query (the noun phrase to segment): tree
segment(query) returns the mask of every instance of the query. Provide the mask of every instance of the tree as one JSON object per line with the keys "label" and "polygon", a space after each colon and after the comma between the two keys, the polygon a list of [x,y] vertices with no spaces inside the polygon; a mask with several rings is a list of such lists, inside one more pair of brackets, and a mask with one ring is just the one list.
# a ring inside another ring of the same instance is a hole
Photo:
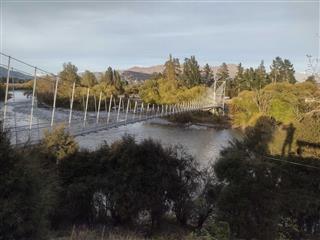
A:
{"label": "tree", "polygon": [[67,83],[72,84],[75,82],[77,84],[79,83],[80,79],[80,78],[77,73],[78,69],[77,67],[70,62],[63,64],[63,69],[59,74],[60,80]]}
{"label": "tree", "polygon": [[195,56],[191,56],[189,60],[189,58],[185,58],[185,61],[183,65],[183,74],[182,78],[184,83],[187,87],[192,87],[201,84],[201,80],[200,68],[198,63],[195,58]]}
{"label": "tree", "polygon": [[164,72],[163,72],[166,79],[170,82],[176,87],[178,86],[178,78],[181,72],[180,67],[179,59],[177,58],[173,58],[171,54],[170,53],[169,58],[164,65]]}
{"label": "tree", "polygon": [[0,121],[0,183],[0,240],[11,239],[19,240],[30,239],[46,239],[47,229],[47,220],[48,214],[52,207],[52,199],[50,196],[51,187],[47,180],[50,173],[45,173],[41,167],[43,164],[40,160],[38,155],[30,155],[28,151],[20,149],[19,152],[10,145],[10,140],[7,132],[2,131],[2,126]]}
{"label": "tree", "polygon": [[118,71],[114,70],[113,73],[114,84],[116,88],[116,89],[122,93],[123,91],[124,82],[122,81],[120,73]]}
{"label": "tree", "polygon": [[216,75],[216,79],[219,81],[225,81],[229,80],[230,77],[228,67],[226,63],[222,63],[222,64],[219,68]]}
{"label": "tree", "polygon": [[204,66],[203,73],[204,73],[203,76],[203,84],[204,82],[207,86],[211,86],[212,85],[214,80],[213,79],[213,73],[211,68],[208,63]]}
{"label": "tree", "polygon": [[103,76],[102,80],[106,83],[112,85],[114,84],[114,76],[113,69],[109,66],[107,70]]}
{"label": "tree", "polygon": [[64,127],[60,126],[56,128],[51,132],[45,132],[45,136],[41,144],[44,151],[47,152],[55,157],[57,165],[63,158],[64,158],[68,156],[69,155],[73,154],[78,150],[78,146],[73,137],[66,133]]}
{"label": "tree", "polygon": [[283,63],[282,58],[278,57],[276,57],[273,61],[271,66],[270,67],[271,70],[270,75],[269,73],[272,83],[281,82],[282,78],[281,73]]}
{"label": "tree", "polygon": [[278,203],[278,177],[277,172],[272,171],[273,165],[269,163],[265,163],[263,156],[268,153],[267,143],[272,139],[275,123],[273,119],[267,117],[263,117],[258,120],[256,125],[252,128],[247,129],[245,136],[242,142],[236,141],[229,147],[222,151],[220,159],[215,163],[214,168],[217,177],[224,185],[220,194],[218,203],[219,211],[219,217],[226,221],[230,224],[232,235],[236,238],[269,240],[276,239],[280,207]]}
{"label": "tree", "polygon": [[226,94],[230,97],[232,97],[236,95],[236,92],[235,87],[236,89],[235,81],[230,78],[228,67],[226,63],[222,63],[222,64],[218,70],[216,76],[216,80],[221,81],[225,81],[226,83]]}
{"label": "tree", "polygon": [[237,93],[238,95],[243,89],[244,91],[244,87],[243,85],[245,80],[244,77],[244,69],[241,63],[239,63],[239,65],[237,67],[237,73],[234,79],[235,85],[235,90]]}
{"label": "tree", "polygon": [[295,71],[293,65],[288,59],[281,60],[283,59],[280,57],[276,57],[273,61],[273,62],[270,68],[271,69],[270,76],[272,83],[278,82],[282,82],[295,83],[296,81],[295,77],[294,76]]}
{"label": "tree", "polygon": [[90,88],[97,84],[97,80],[94,74],[91,72],[87,70],[86,70],[81,79],[81,85],[86,86],[84,87],[88,87]]}
{"label": "tree", "polygon": [[294,77],[295,71],[293,65],[288,59],[284,59],[283,64],[283,66],[284,78],[286,82],[294,84],[295,83],[296,83],[295,75]]}
{"label": "tree", "polygon": [[261,89],[269,83],[270,83],[268,79],[268,74],[267,76],[266,70],[264,65],[264,61],[262,60],[259,66],[255,71],[256,72],[257,86],[258,88],[256,89]]}

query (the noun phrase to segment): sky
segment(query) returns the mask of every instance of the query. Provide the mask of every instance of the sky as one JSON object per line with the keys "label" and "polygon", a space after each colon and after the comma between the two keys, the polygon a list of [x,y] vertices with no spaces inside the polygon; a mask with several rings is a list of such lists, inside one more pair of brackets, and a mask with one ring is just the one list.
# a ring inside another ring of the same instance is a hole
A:
{"label": "sky", "polygon": [[190,0],[186,1],[168,0],[117,0],[76,1],[44,0],[0,0],[1,12],[0,50],[4,53],[23,60],[39,67],[55,73],[61,70],[63,63],[70,61],[77,66],[79,70],[103,71],[109,66],[119,69],[124,69],[134,66],[150,66],[164,63],[170,53],[182,61],[187,57],[195,55],[200,64],[219,65],[224,62],[237,64],[241,62],[246,66],[257,66],[263,59],[267,67],[276,56],[290,59],[298,72],[304,72],[307,67],[306,53],[319,57],[319,1],[298,1],[294,0],[286,1],[277,0],[251,1],[230,1]]}

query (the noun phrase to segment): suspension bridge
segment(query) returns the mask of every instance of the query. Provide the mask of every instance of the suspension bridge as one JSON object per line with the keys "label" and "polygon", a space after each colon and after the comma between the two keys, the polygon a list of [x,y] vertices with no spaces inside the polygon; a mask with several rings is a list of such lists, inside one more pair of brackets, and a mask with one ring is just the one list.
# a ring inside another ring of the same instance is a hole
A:
{"label": "suspension bridge", "polygon": [[[5,90],[4,102],[0,102],[2,128],[10,132],[11,142],[16,145],[38,143],[44,136],[46,131],[51,131],[54,127],[64,125],[65,131],[74,136],[84,135],[125,125],[157,118],[162,118],[182,113],[203,110],[215,110],[220,109],[224,110],[225,100],[225,82],[214,81],[213,87],[207,89],[203,95],[197,98],[175,104],[157,104],[144,102],[136,96],[130,96],[120,95],[116,96],[94,89],[87,88],[81,93],[77,92],[76,83],[71,84],[63,82],[57,75],[16,58],[0,52],[1,62],[2,79]],[[21,81],[21,78],[28,79],[30,86],[30,91],[19,91],[17,82]],[[62,90],[68,92],[68,96],[63,96],[69,107],[59,107],[59,99]],[[83,100],[81,104],[75,102],[75,97],[81,95]],[[39,86],[45,87],[46,90],[40,98]],[[45,102],[41,102],[43,98],[47,98]],[[93,106],[90,109],[90,100]]]}

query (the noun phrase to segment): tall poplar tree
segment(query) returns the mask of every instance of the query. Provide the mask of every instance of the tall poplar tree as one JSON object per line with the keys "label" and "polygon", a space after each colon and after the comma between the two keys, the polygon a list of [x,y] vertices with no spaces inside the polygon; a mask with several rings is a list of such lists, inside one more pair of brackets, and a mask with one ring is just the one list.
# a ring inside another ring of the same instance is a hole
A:
{"label": "tall poplar tree", "polygon": [[97,84],[97,80],[94,74],[91,72],[87,70],[86,70],[81,79],[81,85],[88,87],[92,87]]}
{"label": "tall poplar tree", "polygon": [[73,84],[75,81],[77,85],[80,81],[80,78],[77,73],[78,72],[78,68],[70,62],[63,64],[63,69],[59,74],[60,81],[62,81],[66,83]]}

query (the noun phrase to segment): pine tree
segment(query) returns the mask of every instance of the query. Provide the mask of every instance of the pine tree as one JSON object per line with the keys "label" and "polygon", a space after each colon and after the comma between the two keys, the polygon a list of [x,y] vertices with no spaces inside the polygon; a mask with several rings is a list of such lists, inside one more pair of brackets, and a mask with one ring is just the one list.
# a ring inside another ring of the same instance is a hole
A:
{"label": "pine tree", "polygon": [[264,64],[264,61],[262,60],[259,66],[256,70],[256,75],[259,87],[260,90],[262,88],[269,83],[268,80],[267,74],[266,71]]}
{"label": "pine tree", "polygon": [[216,77],[218,81],[225,81],[229,80],[230,77],[228,67],[226,63],[222,63],[222,64],[218,70],[216,76]]}
{"label": "pine tree", "polygon": [[273,61],[271,67],[270,65],[271,73],[270,71],[270,76],[272,83],[281,82],[281,72],[283,63],[282,58],[278,57],[276,57]]}
{"label": "pine tree", "polygon": [[108,84],[113,85],[114,83],[114,76],[113,69],[109,66],[103,77],[103,82],[107,83]]}
{"label": "pine tree", "polygon": [[189,57],[191,58],[185,58],[185,61],[183,65],[183,82],[184,82],[186,86],[191,87],[201,84],[201,79],[200,68],[198,63],[194,56]]}
{"label": "pine tree", "polygon": [[295,76],[294,78],[295,71],[292,63],[287,59],[282,60],[282,58],[278,57],[276,57],[273,61],[273,62],[270,68],[271,69],[270,76],[272,83],[281,82],[295,83],[296,81]]}
{"label": "pine tree", "polygon": [[213,82],[213,73],[211,68],[208,63],[204,66],[203,72],[204,74],[203,78],[203,82],[208,86],[211,86]]}
{"label": "pine tree", "polygon": [[219,81],[225,81],[226,83],[226,94],[230,97],[236,96],[235,95],[235,85],[234,81],[230,78],[228,67],[226,63],[222,63],[222,64],[218,70],[216,76],[216,80]]}
{"label": "pine tree", "polygon": [[235,89],[238,95],[243,89],[243,86],[242,86],[245,79],[244,78],[244,68],[243,68],[241,63],[239,63],[239,65],[237,67],[237,73],[234,80],[235,85]]}
{"label": "pine tree", "polygon": [[296,83],[295,75],[294,77],[295,71],[293,65],[288,59],[284,59],[282,68],[283,70],[284,77],[284,81],[288,82],[293,84]]}

